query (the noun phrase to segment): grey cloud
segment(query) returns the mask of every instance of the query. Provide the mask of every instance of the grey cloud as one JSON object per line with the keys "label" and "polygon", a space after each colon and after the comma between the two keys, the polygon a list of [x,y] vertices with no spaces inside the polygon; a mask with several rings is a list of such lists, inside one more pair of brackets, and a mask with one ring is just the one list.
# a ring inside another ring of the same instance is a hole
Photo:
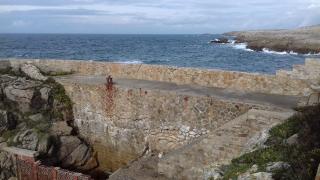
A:
{"label": "grey cloud", "polygon": [[[61,31],[53,28],[57,26],[65,27],[62,32],[77,32],[102,33],[100,31],[108,33],[116,32],[125,33],[135,33],[139,32],[154,33],[191,33],[214,32],[220,32],[236,30],[278,28],[289,28],[320,23],[320,4],[315,0],[273,0],[225,0],[221,1],[209,0],[160,0],[156,1],[150,0],[54,0],[47,1],[41,0],[1,0],[0,5],[0,22],[8,26],[0,26],[0,32],[20,32],[24,31],[37,32]],[[6,10],[1,11],[1,6],[10,5],[10,11]],[[17,28],[23,26],[25,28]]]}

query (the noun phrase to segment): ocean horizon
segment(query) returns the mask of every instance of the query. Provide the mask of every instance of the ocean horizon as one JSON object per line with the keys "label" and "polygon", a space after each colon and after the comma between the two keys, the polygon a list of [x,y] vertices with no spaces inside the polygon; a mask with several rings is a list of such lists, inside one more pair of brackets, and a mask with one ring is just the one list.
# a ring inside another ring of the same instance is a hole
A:
{"label": "ocean horizon", "polygon": [[246,48],[246,44],[236,44],[232,43],[224,44],[213,44],[208,42],[216,38],[222,37],[222,34],[49,34],[51,33],[32,34],[2,33],[0,36],[0,58],[47,59],[60,59],[87,60],[126,63],[164,65],[182,67],[189,67],[211,69],[215,69],[273,74],[280,69],[291,69],[294,64],[303,64],[306,57],[315,57],[312,55],[304,55],[295,53],[277,52],[267,50],[260,52],[253,51]]}

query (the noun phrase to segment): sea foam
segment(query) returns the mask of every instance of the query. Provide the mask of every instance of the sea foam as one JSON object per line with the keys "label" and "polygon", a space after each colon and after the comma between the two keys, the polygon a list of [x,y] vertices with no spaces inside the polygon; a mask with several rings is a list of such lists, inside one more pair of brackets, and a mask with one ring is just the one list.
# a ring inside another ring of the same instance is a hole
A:
{"label": "sea foam", "polygon": [[247,44],[245,43],[241,43],[237,44],[233,43],[232,42],[233,48],[238,49],[239,49],[252,52],[253,50],[254,52],[254,50],[247,48]]}
{"label": "sea foam", "polygon": [[138,60],[133,60],[129,61],[125,61],[119,63],[132,64],[143,64],[143,62]]}

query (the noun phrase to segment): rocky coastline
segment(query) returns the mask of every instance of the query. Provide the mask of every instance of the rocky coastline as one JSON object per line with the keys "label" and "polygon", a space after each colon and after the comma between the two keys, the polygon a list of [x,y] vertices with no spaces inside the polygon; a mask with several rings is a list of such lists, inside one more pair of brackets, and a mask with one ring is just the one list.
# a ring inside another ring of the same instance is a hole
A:
{"label": "rocky coastline", "polygon": [[290,30],[270,30],[250,31],[246,31],[228,32],[223,35],[230,36],[235,36],[236,43],[246,43],[248,48],[257,51],[270,50],[280,52],[293,52],[301,54],[316,54],[320,53],[320,25],[317,26],[313,26]]}
{"label": "rocky coastline", "polygon": [[[64,88],[51,77],[44,76],[37,67],[29,64],[24,64],[18,69],[14,69],[10,68],[0,69],[0,147],[14,147],[37,152],[37,158],[43,165],[59,167],[88,174],[95,173],[94,170],[98,165],[95,155],[89,144],[78,135],[77,129],[74,125],[73,121],[72,102],[65,93]],[[0,179],[3,180],[16,177],[16,166],[12,159],[13,157],[6,152],[0,150]]]}

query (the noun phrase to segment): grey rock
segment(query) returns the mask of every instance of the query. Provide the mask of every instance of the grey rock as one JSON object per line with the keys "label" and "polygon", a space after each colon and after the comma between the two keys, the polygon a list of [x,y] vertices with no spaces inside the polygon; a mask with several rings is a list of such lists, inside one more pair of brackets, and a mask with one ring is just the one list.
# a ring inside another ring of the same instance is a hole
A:
{"label": "grey rock", "polygon": [[242,154],[254,151],[254,150],[263,148],[265,147],[264,143],[266,142],[269,137],[269,132],[270,128],[266,129],[264,129],[264,130],[258,133],[250,139],[249,140],[245,145],[244,149],[242,153]]}
{"label": "grey rock", "polygon": [[258,165],[254,164],[256,165],[254,165],[247,171],[250,173],[256,173],[258,170]]}
{"label": "grey rock", "polygon": [[24,131],[20,133],[15,137],[13,141],[17,144],[17,148],[18,147],[25,149],[36,151],[38,144],[39,140],[38,135],[34,130],[27,129],[29,130]]}
{"label": "grey rock", "polygon": [[188,133],[190,131],[190,127],[186,126],[182,126],[180,129],[180,131],[184,133]]}
{"label": "grey rock", "polygon": [[88,147],[84,144],[80,144],[71,154],[67,156],[63,162],[62,161],[64,167],[72,165],[77,167],[80,166],[84,165],[86,161],[90,158],[91,154],[91,152]]}
{"label": "grey rock", "polygon": [[205,171],[204,174],[204,179],[209,180],[219,180],[223,179],[223,172],[220,168],[219,166],[216,166],[210,169]]}
{"label": "grey rock", "polygon": [[43,120],[44,118],[42,114],[41,113],[37,113],[39,114],[36,114],[29,116],[29,119],[35,122],[38,122]]}
{"label": "grey rock", "polygon": [[4,88],[4,93],[7,99],[17,103],[19,107],[19,110],[23,111],[21,112],[26,112],[30,110],[31,101],[33,97],[34,93],[34,86],[35,88],[38,84],[36,82],[25,80],[24,78],[20,78],[12,84],[9,85]]}
{"label": "grey rock", "polygon": [[273,180],[272,175],[271,173],[263,172],[257,172],[259,173],[252,174],[253,179],[252,177],[252,179],[257,180]]}
{"label": "grey rock", "polygon": [[290,164],[286,163],[287,162],[283,162],[279,161],[281,162],[276,162],[268,163],[266,169],[267,172],[271,172],[279,170],[287,169],[290,168]]}
{"label": "grey rock", "polygon": [[70,154],[81,144],[81,140],[77,137],[73,136],[61,136],[60,139],[60,146],[58,154],[58,158],[61,162],[62,161]]}
{"label": "grey rock", "polygon": [[72,129],[72,127],[68,126],[67,122],[65,121],[59,121],[52,123],[52,125],[50,129],[50,132],[53,134],[60,136],[66,136],[71,135]]}
{"label": "grey rock", "polygon": [[252,174],[251,174],[247,172],[238,176],[237,180],[273,180],[272,175],[271,173],[264,172],[260,172]]}
{"label": "grey rock", "polygon": [[48,135],[44,135],[46,136],[41,137],[38,144],[37,150],[39,153],[40,154],[48,154],[49,148],[50,150],[51,144],[50,137]]}
{"label": "grey rock", "polygon": [[20,69],[24,73],[32,79],[43,81],[47,80],[48,78],[42,75],[39,69],[35,66],[31,64],[23,64]]}
{"label": "grey rock", "polygon": [[52,88],[46,87],[44,87],[40,89],[41,97],[43,100],[47,102],[48,101],[51,89]]}
{"label": "grey rock", "polygon": [[298,143],[298,134],[295,134],[291,136],[286,140],[286,142],[289,146],[290,145],[294,145]]}

